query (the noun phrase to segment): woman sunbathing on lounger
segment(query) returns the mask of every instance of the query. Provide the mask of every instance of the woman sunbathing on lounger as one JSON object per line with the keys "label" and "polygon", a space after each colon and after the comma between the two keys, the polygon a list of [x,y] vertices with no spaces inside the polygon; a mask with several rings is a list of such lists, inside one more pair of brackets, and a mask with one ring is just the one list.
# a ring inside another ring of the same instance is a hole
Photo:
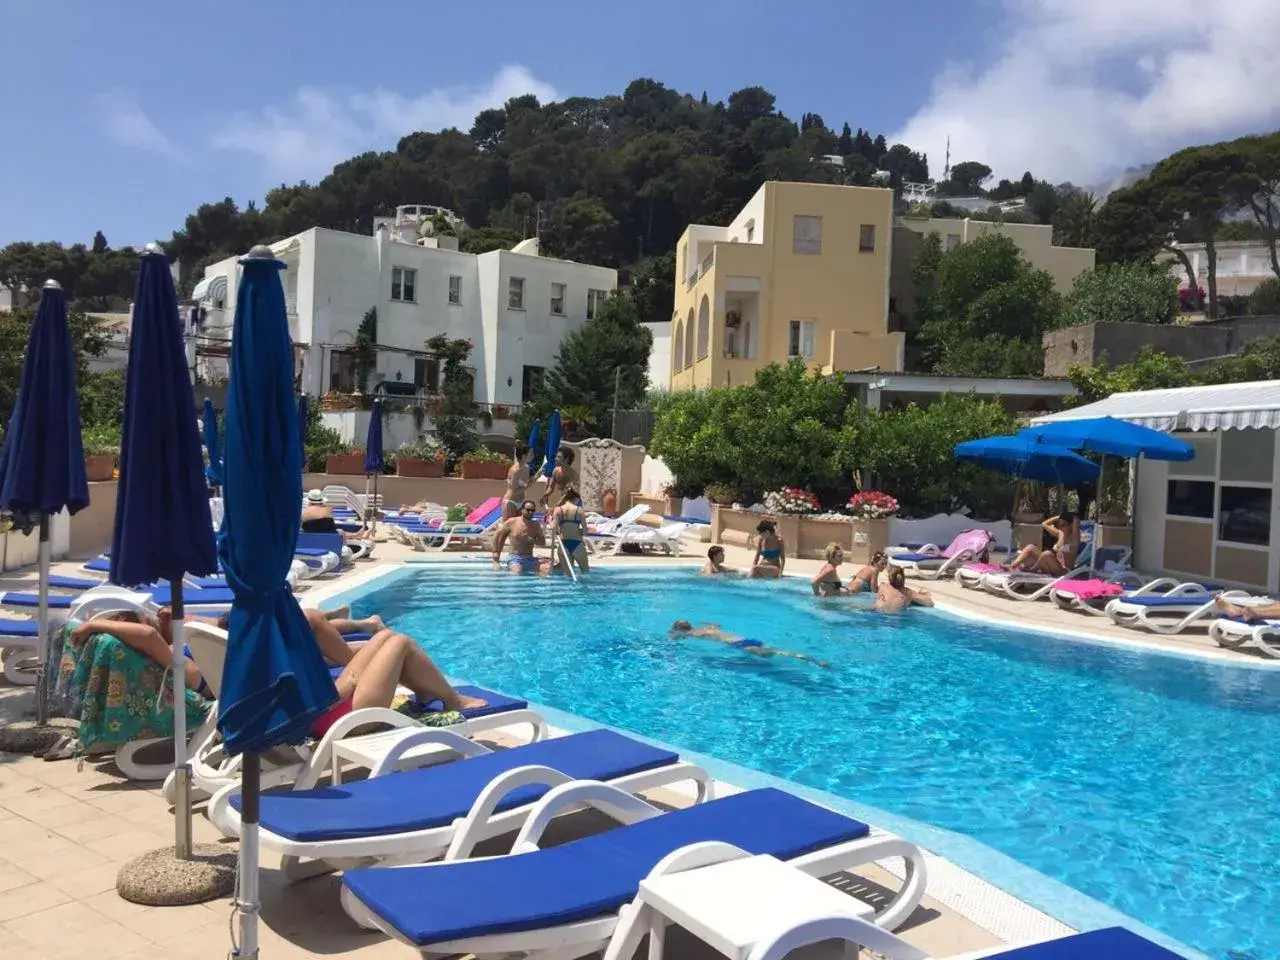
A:
{"label": "woman sunbathing on lounger", "polygon": [[894,566],[889,572],[887,582],[879,585],[874,606],[877,612],[901,612],[913,604],[925,606],[933,606],[933,599],[928,590],[907,588],[905,581],[905,574],[902,568]]}
{"label": "woman sunbathing on lounger", "polygon": [[1074,565],[1080,542],[1080,529],[1078,519],[1075,514],[1065,510],[1062,514],[1046,519],[1042,524],[1042,544],[1038,547],[1032,543],[1025,546],[1009,564],[1009,569],[1043,573],[1057,577],[1067,574]]}
{"label": "woman sunbathing on lounger", "polygon": [[1280,619],[1280,602],[1271,601],[1254,605],[1244,605],[1231,602],[1220,593],[1214,600],[1215,606],[1222,615],[1234,617],[1249,622]]}
{"label": "woman sunbathing on lounger", "polygon": [[688,620],[675,620],[668,634],[673,638],[692,637],[710,639],[742,651],[751,655],[765,658],[779,656],[812,662],[823,668],[829,668],[829,663],[805,654],[781,650],[764,645],[761,641],[747,638],[722,630],[718,624],[706,623],[695,628]]}

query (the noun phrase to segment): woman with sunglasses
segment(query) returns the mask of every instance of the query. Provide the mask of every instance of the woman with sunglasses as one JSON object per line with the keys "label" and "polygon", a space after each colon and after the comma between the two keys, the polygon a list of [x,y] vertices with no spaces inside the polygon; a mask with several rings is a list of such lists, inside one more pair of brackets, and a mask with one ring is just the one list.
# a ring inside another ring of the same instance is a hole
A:
{"label": "woman with sunglasses", "polygon": [[534,557],[534,546],[547,547],[545,533],[535,519],[536,504],[531,500],[524,500],[519,515],[502,522],[495,537],[492,558],[495,568],[501,568],[501,557],[503,546],[509,544],[507,570],[511,573],[522,573],[535,572],[545,576],[550,570],[550,560]]}

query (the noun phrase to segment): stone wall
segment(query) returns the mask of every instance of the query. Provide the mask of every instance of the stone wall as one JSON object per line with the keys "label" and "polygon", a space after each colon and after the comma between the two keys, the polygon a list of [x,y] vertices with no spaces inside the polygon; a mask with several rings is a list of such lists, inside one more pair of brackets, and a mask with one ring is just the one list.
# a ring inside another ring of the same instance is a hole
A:
{"label": "stone wall", "polygon": [[1228,355],[1239,354],[1249,342],[1260,337],[1280,335],[1280,316],[1249,316],[1195,324],[1162,326],[1134,323],[1104,323],[1077,325],[1046,333],[1043,338],[1045,377],[1065,377],[1072,364],[1095,365],[1105,352],[1108,364],[1112,367],[1133,360],[1143,346],[1149,345],[1162,352],[1182,357],[1193,364]]}

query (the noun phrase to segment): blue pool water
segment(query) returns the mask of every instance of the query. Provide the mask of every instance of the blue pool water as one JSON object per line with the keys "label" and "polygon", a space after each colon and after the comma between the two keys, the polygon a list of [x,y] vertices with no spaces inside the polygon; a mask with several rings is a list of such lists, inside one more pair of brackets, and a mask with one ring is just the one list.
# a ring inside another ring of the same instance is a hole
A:
{"label": "blue pool water", "polygon": [[[919,610],[900,617],[880,616],[850,601],[814,601],[805,582],[716,582],[681,571],[636,568],[595,572],[586,584],[511,577],[476,566],[449,565],[406,576],[356,602],[358,614],[376,612],[423,644],[446,672],[582,716],[964,834],[1214,957],[1251,960],[1280,956],[1280,760],[1280,674],[1043,637]],[[799,661],[760,659],[707,640],[668,640],[667,628],[677,618],[717,622],[727,630],[830,661],[830,670]]]}

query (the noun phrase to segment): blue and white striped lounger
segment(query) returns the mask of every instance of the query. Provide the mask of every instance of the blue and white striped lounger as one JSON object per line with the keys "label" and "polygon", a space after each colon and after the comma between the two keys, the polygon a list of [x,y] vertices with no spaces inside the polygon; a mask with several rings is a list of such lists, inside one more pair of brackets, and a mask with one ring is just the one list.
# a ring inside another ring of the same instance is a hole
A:
{"label": "blue and white striped lounger", "polygon": [[[892,835],[875,832],[866,824],[773,788],[748,791],[669,813],[602,783],[565,784],[548,793],[530,814],[511,855],[408,867],[353,869],[343,876],[343,904],[358,923],[383,931],[429,954],[471,953],[487,958],[510,951],[536,955],[542,949],[553,949],[563,956],[584,956],[606,945],[619,927],[619,912],[636,898],[640,882],[657,871],[671,872],[745,855],[772,855],[814,876],[824,877],[884,858],[902,857],[908,866],[903,886],[881,909],[875,922],[889,930],[901,924],[918,904],[924,889],[924,859],[917,847]],[[602,807],[627,825],[543,850],[537,846],[543,830],[557,813],[583,801]],[[635,933],[636,946],[648,927],[643,923]],[[623,947],[618,956],[632,955]]]}

